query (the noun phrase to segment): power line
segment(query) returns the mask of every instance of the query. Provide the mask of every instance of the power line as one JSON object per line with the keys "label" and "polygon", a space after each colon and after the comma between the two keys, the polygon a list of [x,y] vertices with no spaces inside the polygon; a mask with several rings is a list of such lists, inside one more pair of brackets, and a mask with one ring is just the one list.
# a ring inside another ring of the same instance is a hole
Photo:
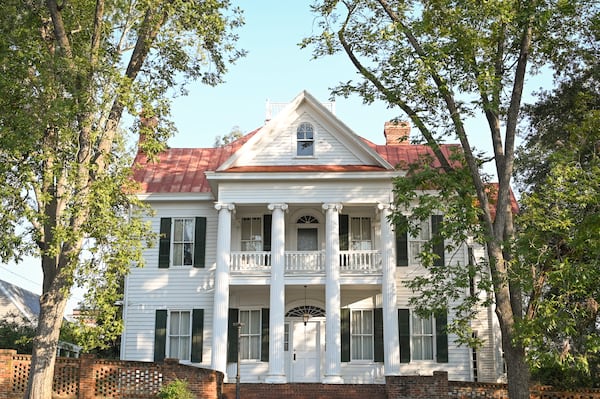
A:
{"label": "power line", "polygon": [[20,278],[29,282],[30,283],[34,284],[39,287],[41,282],[32,280],[11,270],[5,266],[4,265],[0,265],[0,269],[1,268],[10,273]]}

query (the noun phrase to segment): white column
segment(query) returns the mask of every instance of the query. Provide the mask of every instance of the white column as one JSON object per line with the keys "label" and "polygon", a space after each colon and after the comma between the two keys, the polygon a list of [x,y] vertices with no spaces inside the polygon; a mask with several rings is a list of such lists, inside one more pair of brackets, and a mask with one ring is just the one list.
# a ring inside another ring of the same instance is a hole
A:
{"label": "white column", "polygon": [[326,212],[326,223],[325,236],[326,240],[325,255],[326,283],[325,291],[326,297],[326,336],[325,371],[323,383],[344,383],[341,374],[341,329],[340,306],[341,301],[339,277],[340,273],[339,266],[339,212],[342,208],[342,204],[323,204],[323,208]]}
{"label": "white column", "polygon": [[394,246],[395,241],[391,223],[389,219],[391,212],[391,206],[388,204],[377,204],[380,211],[381,247],[382,269],[382,296],[383,318],[384,360],[384,374],[387,375],[400,375],[399,349],[398,320],[396,303],[397,301],[397,291],[395,274],[396,270],[396,266]]}
{"label": "white column", "polygon": [[269,369],[268,374],[265,380],[266,383],[286,383],[284,343],[285,293],[285,261],[284,257],[285,241],[285,229],[284,212],[288,209],[288,204],[269,204],[268,209],[272,211],[271,244],[271,268],[270,291],[269,349]]}
{"label": "white column", "polygon": [[226,373],[227,355],[228,311],[229,305],[229,271],[231,240],[231,215],[235,208],[234,204],[215,203],[218,214],[216,264],[214,292],[211,363],[212,369]]}

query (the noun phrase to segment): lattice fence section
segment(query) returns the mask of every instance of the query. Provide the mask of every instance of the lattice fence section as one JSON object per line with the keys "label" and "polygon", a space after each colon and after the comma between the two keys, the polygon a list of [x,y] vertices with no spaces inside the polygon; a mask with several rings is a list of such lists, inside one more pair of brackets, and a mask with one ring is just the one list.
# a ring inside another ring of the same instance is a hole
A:
{"label": "lattice fence section", "polygon": [[120,369],[120,383],[122,387],[122,398],[140,398],[145,397],[152,398],[156,397],[158,391],[162,385],[163,381],[163,375],[158,369]]}
{"label": "lattice fence section", "polygon": [[13,381],[12,392],[15,393],[24,393],[26,390],[29,376],[30,368],[31,356],[25,355],[14,355],[12,362],[12,383]]}
{"label": "lattice fence section", "polygon": [[54,394],[64,397],[77,397],[79,392],[78,388],[79,384],[79,362],[76,360],[63,360],[56,363],[53,384],[53,390]]}
{"label": "lattice fence section", "polygon": [[158,369],[150,368],[123,368],[107,362],[96,366],[94,371],[95,387],[95,396],[105,398],[134,398],[138,399],[145,398],[154,398],[161,386],[163,381],[163,375]]}

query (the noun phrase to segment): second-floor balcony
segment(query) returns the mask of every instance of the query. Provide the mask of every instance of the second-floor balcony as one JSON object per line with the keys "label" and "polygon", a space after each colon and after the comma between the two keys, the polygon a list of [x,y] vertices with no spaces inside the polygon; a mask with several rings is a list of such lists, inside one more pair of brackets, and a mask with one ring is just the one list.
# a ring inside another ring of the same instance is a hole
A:
{"label": "second-floor balcony", "polygon": [[[339,262],[340,274],[364,274],[373,275],[380,274],[382,270],[380,252],[376,250],[363,250],[359,251],[340,251]],[[285,251],[284,255],[285,275],[325,275],[325,251]],[[270,274],[271,266],[271,252],[265,251],[235,251],[231,253],[230,268],[230,273],[239,275]]]}

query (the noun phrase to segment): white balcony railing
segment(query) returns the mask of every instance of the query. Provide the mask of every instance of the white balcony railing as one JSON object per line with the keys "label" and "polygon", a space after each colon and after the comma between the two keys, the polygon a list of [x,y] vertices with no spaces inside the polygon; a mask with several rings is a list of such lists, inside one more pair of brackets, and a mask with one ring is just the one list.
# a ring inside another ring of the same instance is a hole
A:
{"label": "white balcony railing", "polygon": [[363,250],[361,251],[340,251],[340,273],[380,273],[382,269],[380,252],[376,250]]}
{"label": "white balcony railing", "polygon": [[[374,274],[381,273],[381,259],[380,252],[376,250],[364,250],[362,251],[340,251],[340,274],[347,274],[358,273],[369,274]],[[286,275],[291,274],[325,274],[325,251],[285,251],[284,258]],[[270,273],[271,263],[271,253],[263,251],[235,251],[231,253],[231,260],[230,269],[232,273],[241,274]]]}

